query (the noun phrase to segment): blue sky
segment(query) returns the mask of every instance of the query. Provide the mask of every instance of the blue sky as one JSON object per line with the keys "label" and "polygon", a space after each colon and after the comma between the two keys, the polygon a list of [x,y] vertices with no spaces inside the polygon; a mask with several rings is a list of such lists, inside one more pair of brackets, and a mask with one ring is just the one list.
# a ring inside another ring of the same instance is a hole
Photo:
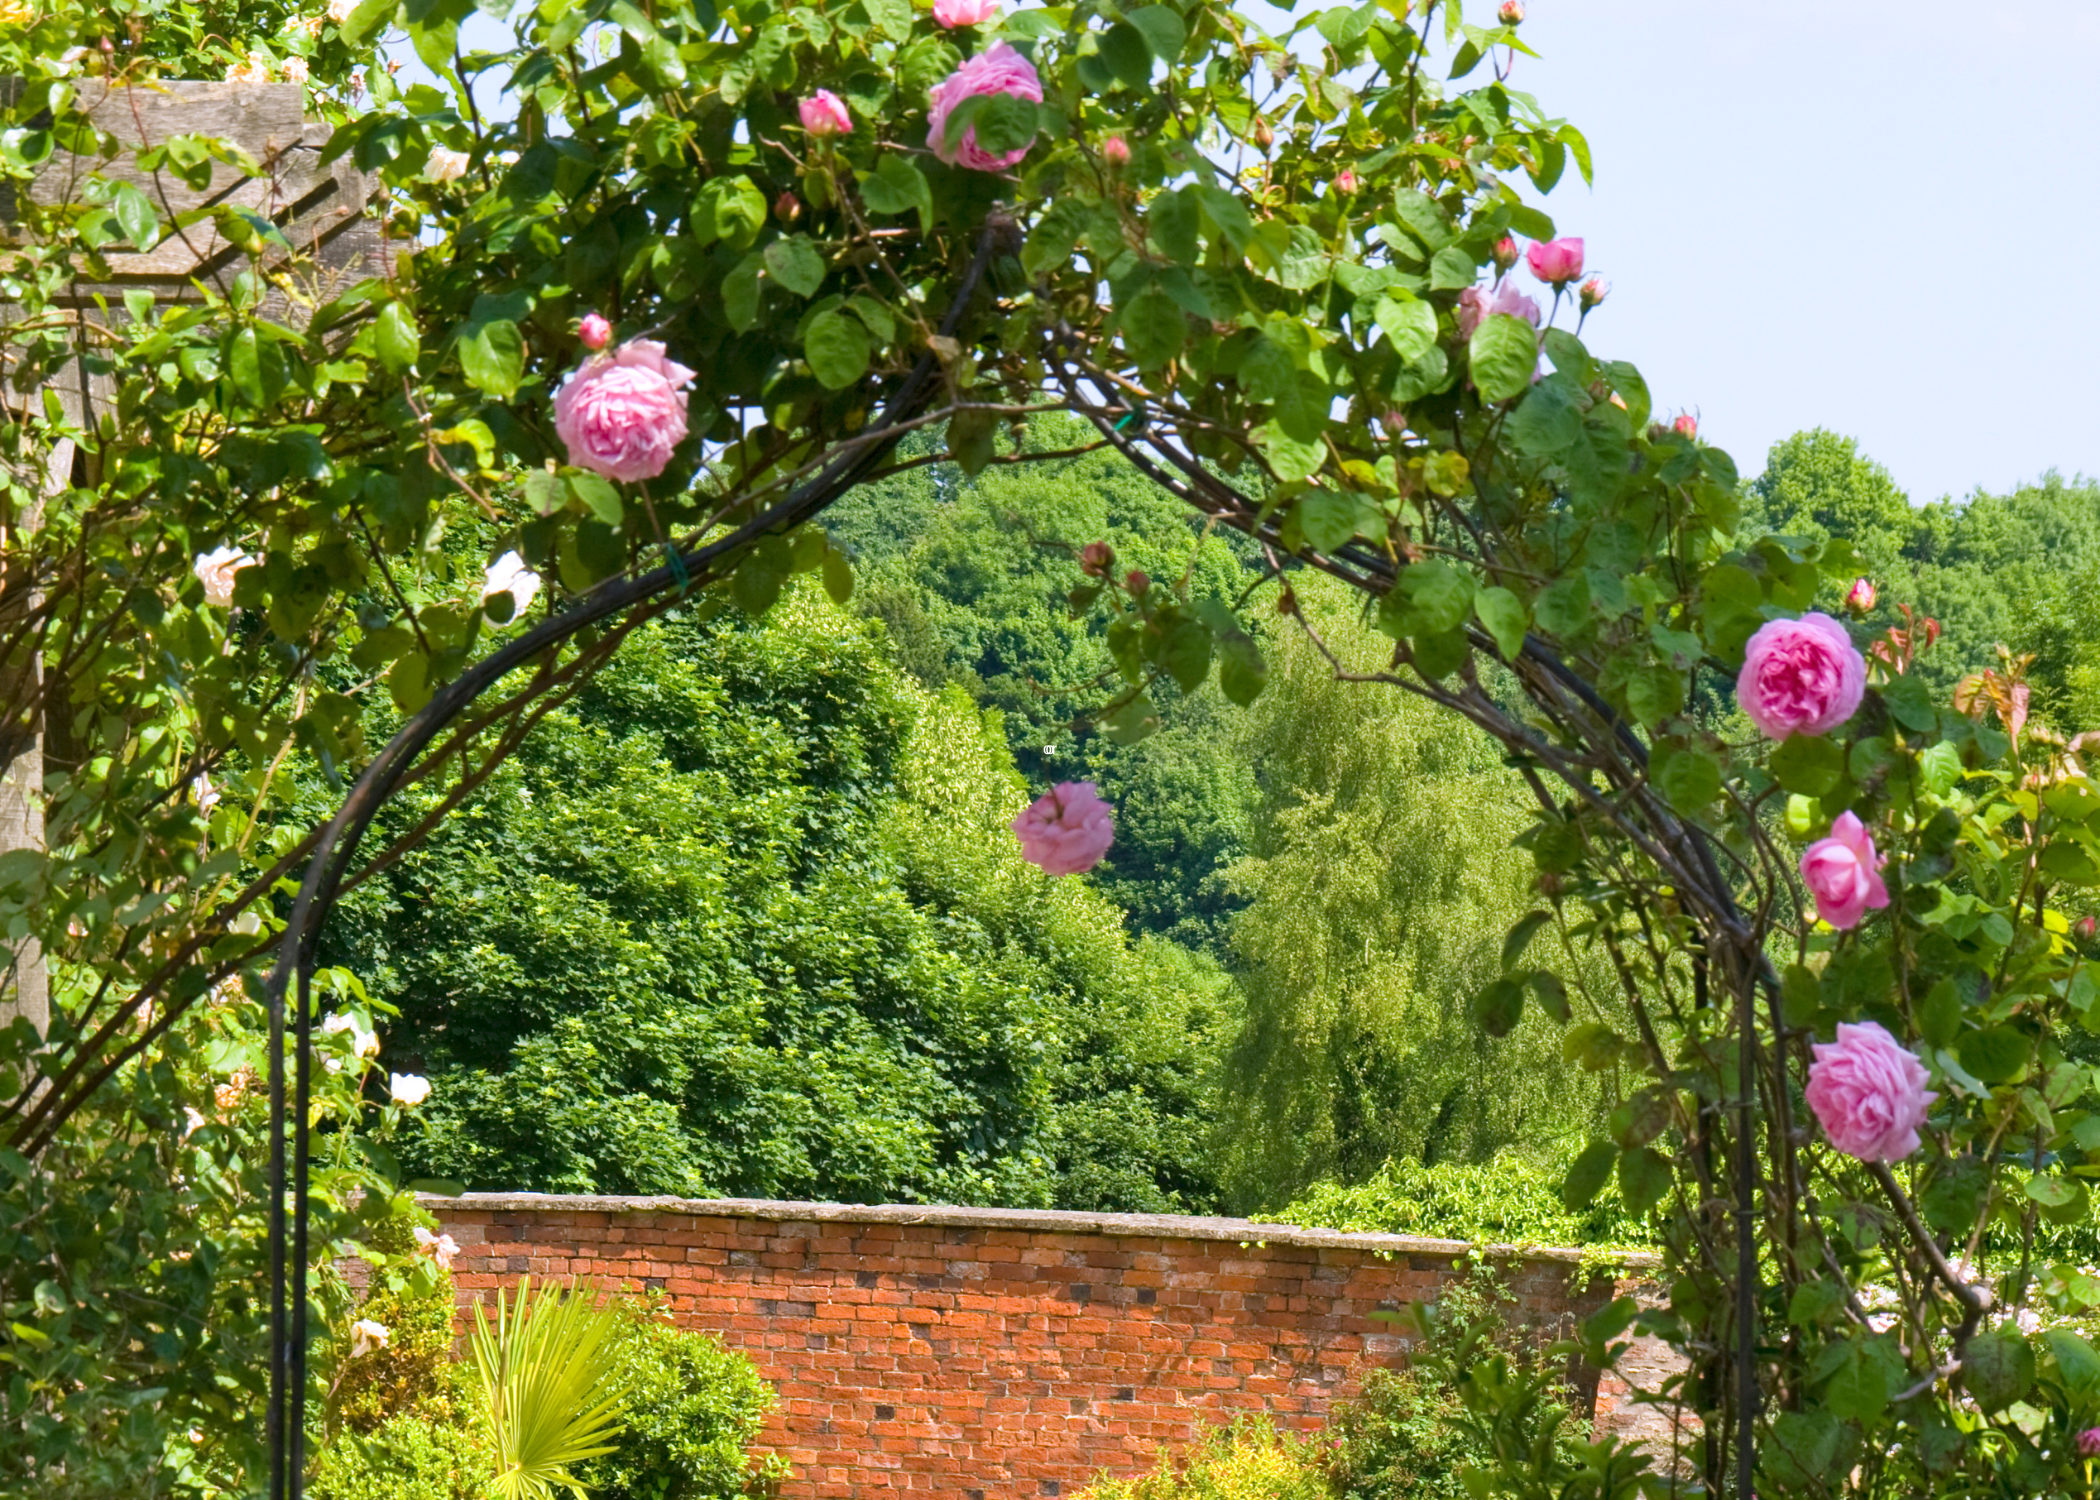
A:
{"label": "blue sky", "polygon": [[1530,0],[1524,35],[1542,59],[1519,59],[1512,82],[1585,130],[1596,154],[1596,188],[1564,185],[1545,203],[1561,231],[1586,237],[1590,264],[1613,282],[1613,296],[1585,331],[1597,352],[1636,361],[1662,406],[1697,408],[1706,434],[1754,475],[1772,442],[1806,426],[1852,434],[1916,501],[2006,488],[2050,470],[2100,476],[2100,398],[2089,256],[2100,256],[2100,0],[1952,5],[1935,0],[1768,0],[1749,6],[1709,0]]}
{"label": "blue sky", "polygon": [[[1541,59],[1519,58],[1512,82],[1585,131],[1596,155],[1595,188],[1570,177],[1545,203],[1562,232],[1586,238],[1590,266],[1613,282],[1612,297],[1585,330],[1593,350],[1640,365],[1661,408],[1697,410],[1705,436],[1729,450],[1746,476],[1761,471],[1770,444],[1801,428],[1823,426],[1854,436],[1916,501],[2007,489],[2052,469],[2100,477],[2100,381],[2092,348],[2100,228],[2100,1],[1764,0],[1529,0],[1524,35]],[[1469,0],[1469,20],[1489,21],[1492,0]],[[1265,4],[1251,3],[1265,25],[1282,19]]]}

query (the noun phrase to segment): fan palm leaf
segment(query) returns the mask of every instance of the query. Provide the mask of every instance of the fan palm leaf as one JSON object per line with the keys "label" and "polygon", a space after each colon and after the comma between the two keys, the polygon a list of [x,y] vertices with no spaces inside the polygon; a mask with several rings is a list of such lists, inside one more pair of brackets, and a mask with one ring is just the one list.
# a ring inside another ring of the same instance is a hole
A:
{"label": "fan palm leaf", "polygon": [[500,1288],[496,1294],[493,1327],[481,1300],[475,1303],[472,1345],[482,1396],[480,1416],[496,1459],[495,1500],[556,1500],[559,1489],[584,1498],[586,1492],[570,1471],[573,1464],[611,1451],[621,1425],[620,1394],[611,1376],[618,1313],[599,1306],[595,1288],[579,1282],[567,1291],[544,1283],[535,1294],[528,1276],[520,1281],[514,1308]]}

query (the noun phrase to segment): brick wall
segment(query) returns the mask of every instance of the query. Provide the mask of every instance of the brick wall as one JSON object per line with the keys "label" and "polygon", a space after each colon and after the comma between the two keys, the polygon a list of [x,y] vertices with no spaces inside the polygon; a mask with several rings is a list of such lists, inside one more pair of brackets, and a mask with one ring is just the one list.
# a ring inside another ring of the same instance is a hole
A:
{"label": "brick wall", "polygon": [[[463,1248],[453,1270],[462,1301],[520,1276],[584,1276],[666,1292],[681,1323],[715,1333],[747,1354],[781,1393],[766,1439],[795,1466],[782,1500],[858,1500],[908,1490],[970,1500],[1072,1495],[1103,1470],[1126,1473],[1150,1467],[1160,1445],[1177,1450],[1208,1426],[1240,1412],[1268,1412],[1280,1425],[1310,1431],[1371,1365],[1393,1363],[1405,1348],[1394,1324],[1373,1315],[1436,1295],[1467,1247],[1454,1242],[1291,1228],[1239,1220],[923,1207],[474,1194],[425,1201]],[[1552,1326],[1592,1309],[1613,1292],[1608,1280],[1577,1287],[1572,1251],[1508,1252],[1504,1268],[1525,1317]]]}

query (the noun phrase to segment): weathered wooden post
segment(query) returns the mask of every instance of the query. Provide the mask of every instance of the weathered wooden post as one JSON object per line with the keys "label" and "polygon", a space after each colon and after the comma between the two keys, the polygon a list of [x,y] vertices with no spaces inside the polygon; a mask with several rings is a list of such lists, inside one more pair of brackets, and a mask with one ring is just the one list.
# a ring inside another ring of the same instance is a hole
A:
{"label": "weathered wooden post", "polygon": [[[384,241],[368,209],[372,185],[346,160],[320,165],[330,127],[305,118],[303,84],[150,81],[120,86],[89,78],[79,83],[73,106],[119,142],[119,155],[108,161],[56,152],[26,187],[30,203],[52,205],[80,202],[91,175],[140,187],[164,220],[161,240],[106,256],[109,279],[71,281],[58,300],[69,318],[75,353],[47,387],[59,398],[67,423],[87,430],[112,407],[113,385],[90,356],[103,308],[141,290],[160,304],[200,303],[210,290],[225,296],[252,259],[209,219],[171,231],[166,221],[197,208],[231,207],[275,227],[290,245],[273,244],[262,264],[291,272],[303,301],[324,302],[344,285],[388,271]],[[43,785],[48,751],[65,765],[64,701],[46,704],[37,632],[31,630],[0,665],[0,854],[44,847]],[[42,499],[20,515],[0,515],[0,638],[37,607],[32,544],[44,503],[76,481],[93,487],[101,478],[94,456],[66,440],[53,445],[45,472],[35,480]],[[166,171],[141,173],[135,155],[179,135],[216,139],[238,148],[264,169],[254,178],[225,163],[212,162],[209,181],[195,189]],[[33,937],[11,943],[0,985],[0,1025],[24,1015],[42,1032],[49,1026],[49,995],[46,962]],[[293,295],[273,285],[260,307],[263,316],[283,320]],[[19,203],[12,184],[0,185],[0,219],[20,223]],[[40,409],[40,388],[12,395]],[[12,98],[18,89],[0,85],[0,98]]]}

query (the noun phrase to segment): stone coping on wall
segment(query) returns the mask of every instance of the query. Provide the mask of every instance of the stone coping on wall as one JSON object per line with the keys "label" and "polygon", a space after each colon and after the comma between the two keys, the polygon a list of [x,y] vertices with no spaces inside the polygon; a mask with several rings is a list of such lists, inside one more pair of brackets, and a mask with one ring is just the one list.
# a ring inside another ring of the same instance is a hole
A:
{"label": "stone coping on wall", "polygon": [[746,1199],[693,1199],[665,1196],[562,1195],[524,1192],[470,1192],[454,1198],[419,1193],[418,1203],[442,1217],[447,1210],[489,1213],[564,1213],[645,1214],[724,1217],[803,1223],[916,1225],[960,1228],[1196,1240],[1354,1250],[1383,1256],[1484,1254],[1491,1257],[1574,1264],[1599,1257],[1632,1271],[1655,1269],[1658,1257],[1644,1252],[1593,1253],[1569,1248],[1508,1244],[1475,1245],[1464,1241],[1386,1233],[1356,1232],[1218,1217],[900,1204],[871,1205]]}

